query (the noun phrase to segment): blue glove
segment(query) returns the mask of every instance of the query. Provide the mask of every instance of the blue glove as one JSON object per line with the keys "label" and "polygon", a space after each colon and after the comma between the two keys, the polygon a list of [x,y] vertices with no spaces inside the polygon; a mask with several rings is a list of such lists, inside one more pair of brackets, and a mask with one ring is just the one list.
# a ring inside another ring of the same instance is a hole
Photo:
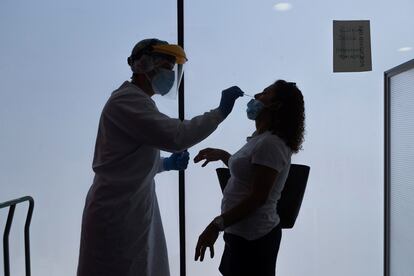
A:
{"label": "blue glove", "polygon": [[232,110],[236,99],[243,96],[244,94],[242,90],[238,87],[237,86],[233,86],[229,88],[222,91],[222,94],[220,103],[219,108],[221,111],[224,117],[228,116]]}
{"label": "blue glove", "polygon": [[187,150],[184,151],[180,153],[173,153],[170,157],[166,158],[164,158],[163,163],[164,170],[168,171],[171,170],[184,170],[187,168],[189,160],[189,154]]}

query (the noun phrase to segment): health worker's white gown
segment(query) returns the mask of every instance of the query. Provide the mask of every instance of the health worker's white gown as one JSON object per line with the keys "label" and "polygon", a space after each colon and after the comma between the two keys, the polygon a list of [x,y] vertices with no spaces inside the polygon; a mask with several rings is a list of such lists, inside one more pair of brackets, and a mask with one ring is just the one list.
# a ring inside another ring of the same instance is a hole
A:
{"label": "health worker's white gown", "polygon": [[224,119],[218,108],[189,120],[173,119],[159,112],[153,100],[138,87],[129,82],[124,82],[119,89],[113,92],[104,108],[100,119],[93,164],[95,175],[93,183],[88,193],[83,214],[78,272],[78,276],[170,276],[165,238],[155,191],[154,176],[163,169],[159,151],[177,152],[185,150],[209,136]]}

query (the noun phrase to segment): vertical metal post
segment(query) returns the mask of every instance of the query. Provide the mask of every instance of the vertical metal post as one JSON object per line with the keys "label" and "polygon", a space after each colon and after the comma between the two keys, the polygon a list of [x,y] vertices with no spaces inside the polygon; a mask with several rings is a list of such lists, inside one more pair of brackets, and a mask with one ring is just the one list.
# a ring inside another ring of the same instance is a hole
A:
{"label": "vertical metal post", "polygon": [[389,79],[387,73],[384,73],[384,268],[384,276],[388,276],[390,272],[389,267],[389,230],[390,226],[389,219],[389,176],[390,166],[389,161],[390,139],[390,133],[389,129],[390,117],[390,108],[389,85]]}
{"label": "vertical metal post", "polygon": [[[186,276],[186,250],[185,219],[185,175],[184,171],[179,171],[179,217],[180,239],[180,276]],[[178,43],[184,50],[184,0],[177,0],[177,27]],[[181,83],[179,88],[178,99],[179,119],[184,120],[185,118],[184,106],[185,102],[184,93],[185,76],[183,74]]]}
{"label": "vertical metal post", "polygon": [[4,232],[3,239],[4,259],[4,270],[5,276],[10,276],[10,271],[9,252],[9,235],[13,219],[15,209],[15,205],[11,205],[9,209],[7,220]]}
{"label": "vertical metal post", "polygon": [[31,276],[31,272],[30,247],[30,235],[29,233],[31,220],[33,212],[34,207],[34,203],[33,199],[29,198],[29,207],[27,215],[24,229],[25,249],[25,262],[26,276]]}

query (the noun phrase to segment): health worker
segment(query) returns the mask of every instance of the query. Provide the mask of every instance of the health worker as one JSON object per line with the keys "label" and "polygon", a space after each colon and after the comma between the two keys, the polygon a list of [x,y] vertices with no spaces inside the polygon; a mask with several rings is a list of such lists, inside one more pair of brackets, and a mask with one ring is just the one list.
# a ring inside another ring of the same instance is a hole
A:
{"label": "health worker", "polygon": [[[187,149],[207,138],[230,113],[237,98],[244,94],[239,88],[234,86],[222,91],[220,106],[190,120],[181,120],[170,117],[160,112],[151,97],[155,94],[166,96],[178,88],[181,78],[182,66],[187,60],[184,50],[179,46],[156,39],[146,39],[137,43],[128,59],[128,63],[133,73],[131,81],[126,81],[112,93],[104,107],[100,118],[93,162],[94,179],[87,196],[83,214],[78,269],[77,276],[169,276],[169,269],[166,243],[155,188],[154,178],[156,174],[165,171],[186,169],[189,157]],[[167,158],[160,158],[160,150],[171,152],[171,156]]]}

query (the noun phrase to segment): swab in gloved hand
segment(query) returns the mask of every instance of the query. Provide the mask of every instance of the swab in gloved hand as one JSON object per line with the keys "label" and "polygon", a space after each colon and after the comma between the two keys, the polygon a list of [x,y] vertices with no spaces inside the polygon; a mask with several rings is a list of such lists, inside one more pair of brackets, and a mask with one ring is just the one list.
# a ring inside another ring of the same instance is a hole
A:
{"label": "swab in gloved hand", "polygon": [[242,97],[244,93],[243,92],[240,88],[236,86],[232,86],[232,87],[226,89],[222,91],[222,94],[220,102],[219,108],[225,118],[226,117],[228,116],[232,110],[235,102],[237,98]]}

